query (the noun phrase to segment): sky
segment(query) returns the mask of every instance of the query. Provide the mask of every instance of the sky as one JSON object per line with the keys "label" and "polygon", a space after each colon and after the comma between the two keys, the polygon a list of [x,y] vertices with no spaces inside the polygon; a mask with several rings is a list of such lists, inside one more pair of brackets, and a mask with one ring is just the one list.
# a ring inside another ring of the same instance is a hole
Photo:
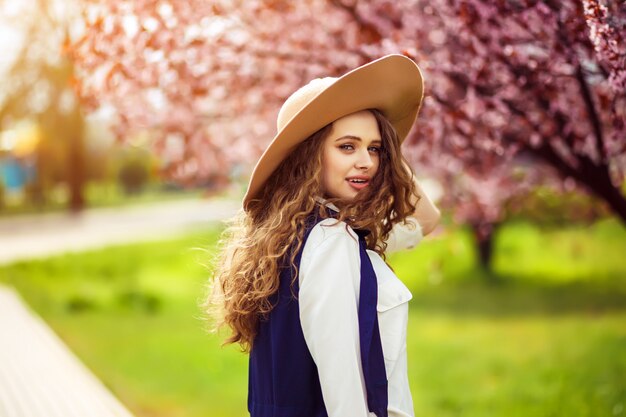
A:
{"label": "sky", "polygon": [[[17,53],[22,47],[24,36],[24,34],[22,33],[9,23],[7,18],[1,13],[2,9],[0,9],[0,74],[4,74],[8,69],[10,65],[14,60]],[[6,2],[10,4],[14,2]]]}

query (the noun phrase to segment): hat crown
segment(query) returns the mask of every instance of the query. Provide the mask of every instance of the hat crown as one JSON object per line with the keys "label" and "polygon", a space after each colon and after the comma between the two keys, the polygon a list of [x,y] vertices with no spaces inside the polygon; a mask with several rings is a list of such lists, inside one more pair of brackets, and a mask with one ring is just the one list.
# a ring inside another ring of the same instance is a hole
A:
{"label": "hat crown", "polygon": [[325,90],[337,80],[337,77],[325,77],[323,78],[315,78],[305,85],[301,87],[291,94],[280,108],[277,119],[277,130],[280,132],[295,115],[308,104],[318,95]]}

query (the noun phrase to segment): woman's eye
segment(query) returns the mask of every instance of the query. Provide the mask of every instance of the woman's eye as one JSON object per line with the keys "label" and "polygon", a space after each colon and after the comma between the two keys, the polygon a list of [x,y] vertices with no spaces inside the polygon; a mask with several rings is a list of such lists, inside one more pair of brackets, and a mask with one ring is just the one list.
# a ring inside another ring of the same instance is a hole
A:
{"label": "woman's eye", "polygon": [[343,144],[339,146],[340,149],[349,150],[353,150],[354,148],[352,144]]}
{"label": "woman's eye", "polygon": [[370,152],[379,153],[380,153],[381,149],[380,147],[372,146],[374,147],[370,147],[369,150]]}

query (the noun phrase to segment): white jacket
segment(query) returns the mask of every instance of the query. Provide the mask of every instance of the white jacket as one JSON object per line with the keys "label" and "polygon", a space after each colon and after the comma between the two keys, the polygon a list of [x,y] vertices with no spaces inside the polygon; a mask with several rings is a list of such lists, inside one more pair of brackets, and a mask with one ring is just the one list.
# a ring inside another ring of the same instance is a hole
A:
{"label": "white jacket", "polygon": [[[358,312],[360,277],[360,263],[358,238],[352,229],[334,219],[325,219],[313,228],[303,248],[299,276],[299,296],[300,318],[305,340],[318,369],[323,398],[329,417],[375,416],[368,412],[365,387],[361,365],[358,324]],[[388,412],[390,417],[414,416],[413,404],[409,386],[407,370],[406,334],[408,318],[408,302],[412,297],[411,293],[375,251],[368,251],[378,282],[378,298],[377,307],[380,333],[388,382]],[[387,252],[415,246],[423,236],[416,220],[412,219],[408,225],[399,224],[395,226],[388,241]]]}

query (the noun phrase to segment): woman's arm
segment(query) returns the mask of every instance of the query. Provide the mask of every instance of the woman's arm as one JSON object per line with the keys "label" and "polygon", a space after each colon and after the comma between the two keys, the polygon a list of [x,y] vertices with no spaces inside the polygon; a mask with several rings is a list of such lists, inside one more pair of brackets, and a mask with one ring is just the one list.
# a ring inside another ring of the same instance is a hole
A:
{"label": "woman's arm", "polygon": [[394,225],[386,242],[387,246],[385,252],[390,253],[400,250],[411,249],[417,245],[422,240],[424,236],[432,232],[440,221],[441,214],[439,210],[425,192],[415,177],[414,178],[416,193],[413,197],[412,203],[416,204],[416,209],[414,213],[401,222]]}
{"label": "woman's arm", "polygon": [[416,204],[416,209],[413,215],[417,220],[421,228],[423,236],[425,236],[431,233],[439,223],[441,216],[440,210],[436,207],[432,201],[423,190],[420,184],[414,176],[414,180],[417,195],[413,197],[413,203],[420,197]]}
{"label": "woman's arm", "polygon": [[360,283],[360,261],[357,237],[347,231],[343,222],[331,227],[315,226],[305,244],[300,267],[300,276],[299,303],[301,324],[306,343],[317,367],[325,406],[329,417],[340,417],[351,416],[366,417],[371,415],[368,410],[367,397],[361,362],[359,337],[358,306]]}

